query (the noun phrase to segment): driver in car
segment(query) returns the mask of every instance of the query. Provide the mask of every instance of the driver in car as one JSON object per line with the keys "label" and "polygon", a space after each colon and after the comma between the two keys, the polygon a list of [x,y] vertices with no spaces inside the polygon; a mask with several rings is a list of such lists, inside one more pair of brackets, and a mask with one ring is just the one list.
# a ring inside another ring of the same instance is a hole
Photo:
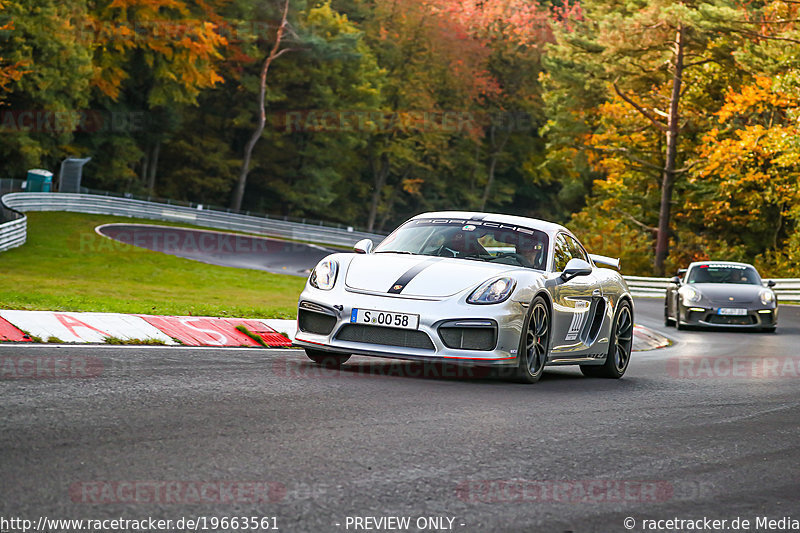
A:
{"label": "driver in car", "polygon": [[454,257],[461,257],[471,255],[489,255],[473,234],[462,231],[455,231],[450,237],[448,243],[444,245],[443,250],[452,253]]}
{"label": "driver in car", "polygon": [[542,244],[536,240],[530,239],[522,239],[517,249],[519,254],[528,262],[525,266],[541,270],[544,270],[543,260],[544,256]]}

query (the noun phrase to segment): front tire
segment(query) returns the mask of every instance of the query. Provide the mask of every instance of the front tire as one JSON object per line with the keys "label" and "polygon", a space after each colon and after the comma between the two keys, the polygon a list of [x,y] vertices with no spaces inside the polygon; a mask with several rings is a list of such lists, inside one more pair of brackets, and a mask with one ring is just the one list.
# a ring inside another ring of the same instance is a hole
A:
{"label": "front tire", "polygon": [[612,334],[606,360],[603,365],[581,365],[580,369],[584,376],[615,379],[621,378],[627,369],[630,359],[633,342],[633,314],[631,304],[624,300],[619,303],[615,319],[612,328]]}
{"label": "front tire", "polygon": [[665,301],[664,316],[664,326],[666,327],[670,327],[676,324],[676,321],[669,317],[668,306],[668,305]]}
{"label": "front tire", "polygon": [[533,301],[525,320],[523,332],[520,339],[519,356],[519,364],[516,370],[515,380],[522,383],[531,384],[535,383],[540,379],[547,361],[549,350],[551,334],[551,314],[546,300],[541,296],[537,296]]}
{"label": "front tire", "polygon": [[305,348],[305,353],[312,361],[321,366],[328,368],[338,368],[348,360],[352,356],[348,354],[340,354],[307,348]]}

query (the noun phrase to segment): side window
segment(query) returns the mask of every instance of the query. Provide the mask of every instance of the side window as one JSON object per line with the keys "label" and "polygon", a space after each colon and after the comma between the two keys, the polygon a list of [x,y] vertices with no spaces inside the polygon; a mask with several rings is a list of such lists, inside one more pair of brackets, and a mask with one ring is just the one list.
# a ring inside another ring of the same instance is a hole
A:
{"label": "side window", "polygon": [[570,236],[567,236],[567,241],[569,244],[570,250],[570,254],[571,258],[578,258],[583,260],[589,262],[589,259],[585,252],[577,240]]}
{"label": "side window", "polygon": [[570,250],[564,234],[559,234],[556,238],[554,249],[554,271],[559,272],[563,271],[571,257]]}

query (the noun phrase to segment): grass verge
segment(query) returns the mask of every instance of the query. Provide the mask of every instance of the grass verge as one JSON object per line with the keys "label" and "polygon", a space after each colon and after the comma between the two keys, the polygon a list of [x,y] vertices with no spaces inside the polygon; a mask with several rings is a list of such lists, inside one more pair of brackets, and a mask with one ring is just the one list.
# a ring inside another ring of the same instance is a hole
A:
{"label": "grass verge", "polygon": [[304,278],[257,271],[209,265],[120,243],[96,234],[94,228],[101,224],[115,222],[133,222],[130,218],[59,212],[30,212],[28,216],[28,241],[21,247],[0,253],[0,308],[32,310],[84,311],[172,315],[221,316],[263,318],[295,318],[297,299],[305,283]]}

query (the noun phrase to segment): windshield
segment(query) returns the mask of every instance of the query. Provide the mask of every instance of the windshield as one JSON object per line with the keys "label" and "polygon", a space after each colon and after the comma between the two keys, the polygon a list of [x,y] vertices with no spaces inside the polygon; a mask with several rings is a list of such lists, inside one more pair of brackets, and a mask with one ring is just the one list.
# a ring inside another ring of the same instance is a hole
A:
{"label": "windshield", "polygon": [[417,219],[405,223],[376,247],[375,253],[398,253],[446,257],[491,262],[544,270],[547,263],[548,238],[546,233],[540,231],[508,224],[470,220],[446,219]]}
{"label": "windshield", "polygon": [[761,285],[761,279],[754,267],[742,265],[701,265],[693,267],[689,273],[687,282],[690,284],[701,283],[723,283],[740,284]]}

